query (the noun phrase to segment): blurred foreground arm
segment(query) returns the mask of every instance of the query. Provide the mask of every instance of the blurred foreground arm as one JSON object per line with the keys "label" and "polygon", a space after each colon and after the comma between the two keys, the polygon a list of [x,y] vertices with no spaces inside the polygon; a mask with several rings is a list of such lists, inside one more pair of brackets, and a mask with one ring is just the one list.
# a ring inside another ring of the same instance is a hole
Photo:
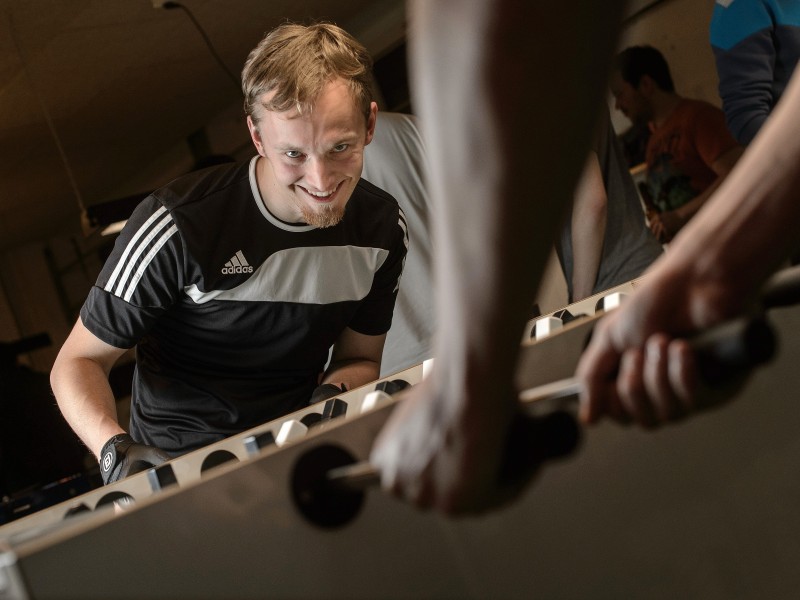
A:
{"label": "blurred foreground arm", "polygon": [[607,68],[616,38],[622,3],[553,3],[421,1],[411,2],[412,69],[415,98],[431,160],[438,331],[435,343],[435,368],[430,378],[414,388],[400,404],[376,443],[370,460],[381,470],[384,487],[419,505],[453,513],[481,511],[507,498],[497,487],[499,463],[509,425],[518,405],[513,380],[521,332],[565,205],[570,201],[588,151],[605,88]]}

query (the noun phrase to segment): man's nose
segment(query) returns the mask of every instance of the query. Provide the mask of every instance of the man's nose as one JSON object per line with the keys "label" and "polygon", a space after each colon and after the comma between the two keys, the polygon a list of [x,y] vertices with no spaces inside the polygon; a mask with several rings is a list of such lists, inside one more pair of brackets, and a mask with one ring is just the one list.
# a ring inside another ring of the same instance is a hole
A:
{"label": "man's nose", "polygon": [[329,191],[333,184],[333,173],[328,160],[324,157],[314,157],[307,162],[306,179],[309,185],[315,188],[317,192]]}

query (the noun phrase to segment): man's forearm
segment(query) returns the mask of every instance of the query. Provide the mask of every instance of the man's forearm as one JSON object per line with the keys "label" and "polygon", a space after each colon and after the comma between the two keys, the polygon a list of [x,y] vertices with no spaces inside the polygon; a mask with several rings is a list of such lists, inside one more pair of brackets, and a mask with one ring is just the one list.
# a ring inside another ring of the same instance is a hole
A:
{"label": "man's forearm", "polygon": [[[509,498],[509,490],[498,490],[498,476],[509,427],[518,404],[514,378],[521,332],[538,282],[589,148],[594,123],[599,116],[609,60],[615,44],[623,2],[583,3],[436,0],[417,0],[410,3],[411,64],[415,98],[428,148],[433,231],[437,329],[434,352],[436,362],[430,377],[410,390],[377,439],[369,459],[381,470],[383,487],[419,505],[452,513],[477,511]],[[551,52],[552,48],[569,48],[566,52]],[[547,94],[542,86],[559,92]]]}
{"label": "man's forearm", "polygon": [[51,372],[51,385],[61,411],[70,426],[93,453],[98,457],[104,443],[114,435],[124,432],[117,422],[115,398],[108,382],[108,374],[113,366],[126,350],[113,347],[101,341],[88,330],[79,319],[59,352]]}
{"label": "man's forearm", "polygon": [[710,167],[718,176],[701,194],[699,194],[689,202],[675,210],[676,215],[680,218],[683,223],[687,222],[697,213],[714,194],[730,173],[732,172],[743,153],[743,148],[739,146],[734,146],[716,159]]}
{"label": "man's forearm", "polygon": [[104,443],[113,436],[124,431],[117,421],[116,405],[114,396],[102,367],[91,359],[81,358],[57,361],[51,374],[51,385],[63,416],[75,432],[94,455],[98,458]]}
{"label": "man's forearm", "polygon": [[[419,41],[411,58],[418,85],[415,91],[432,161],[431,191],[437,205],[435,227],[438,337],[436,351],[437,365],[446,363],[463,372],[456,376],[479,380],[480,374],[467,371],[478,365],[501,381],[510,381],[516,356],[516,344],[552,244],[553,237],[589,149],[594,124],[599,113],[614,36],[610,35],[618,20],[618,4],[548,5],[510,2],[493,10],[494,21],[483,14],[468,16],[461,11],[479,11],[480,3],[417,2],[413,6],[429,31],[417,31]],[[553,69],[553,56],[540,51],[542,47],[561,47],[563,28],[554,24],[568,23],[578,42],[570,53],[560,53],[564,63]],[[451,30],[453,14],[461,14],[459,21],[486,30],[452,39],[442,33]],[[537,44],[528,43],[530,23],[545,19],[550,25],[537,30]],[[548,73],[550,88],[560,90],[559,94],[541,94],[539,73]],[[582,86],[575,86],[575,73],[580,71]],[[548,123],[558,123],[559,132],[548,129]],[[452,140],[455,131],[463,140]]]}
{"label": "man's forearm", "polygon": [[366,359],[351,359],[332,363],[324,375],[321,383],[330,383],[342,387],[343,384],[347,390],[353,389],[374,381],[379,378],[380,368],[380,362]]}
{"label": "man's forearm", "polygon": [[605,227],[605,223],[598,223],[596,227],[589,230],[588,235],[584,235],[577,244],[573,241],[574,259],[572,282],[572,295],[571,302],[575,302],[586,298],[592,294],[599,270]]}
{"label": "man's forearm", "polygon": [[674,210],[675,214],[683,224],[687,223],[705,204],[719,187],[724,178],[719,176],[708,188],[688,202]]}
{"label": "man's forearm", "polygon": [[587,163],[582,177],[576,190],[571,222],[573,259],[572,290],[572,301],[578,301],[591,295],[597,280],[601,259],[607,223],[607,197],[597,156],[592,152]]}

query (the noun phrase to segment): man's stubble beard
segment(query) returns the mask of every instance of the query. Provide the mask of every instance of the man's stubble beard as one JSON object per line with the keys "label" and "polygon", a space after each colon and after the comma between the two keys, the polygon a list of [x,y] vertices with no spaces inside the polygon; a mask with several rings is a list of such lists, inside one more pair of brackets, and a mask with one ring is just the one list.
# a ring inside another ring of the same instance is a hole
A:
{"label": "man's stubble beard", "polygon": [[341,221],[344,215],[346,207],[332,206],[322,206],[317,210],[313,210],[305,205],[301,205],[300,208],[304,221],[308,224],[318,228],[326,228],[335,226]]}

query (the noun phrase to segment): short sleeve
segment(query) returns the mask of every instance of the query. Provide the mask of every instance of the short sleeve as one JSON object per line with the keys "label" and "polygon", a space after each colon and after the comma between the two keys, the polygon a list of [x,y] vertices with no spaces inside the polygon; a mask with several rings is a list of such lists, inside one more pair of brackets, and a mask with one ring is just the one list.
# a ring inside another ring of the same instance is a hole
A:
{"label": "short sleeve", "polygon": [[387,332],[391,325],[393,312],[403,270],[409,242],[407,225],[403,211],[397,208],[397,225],[393,227],[389,246],[389,254],[384,262],[375,274],[370,291],[361,303],[349,326],[353,330],[366,335],[380,335]]}
{"label": "short sleeve", "polygon": [[155,321],[178,300],[184,287],[185,275],[182,243],[177,227],[167,209],[150,195],[137,207],[116,241],[114,248],[81,310],[82,322],[96,337],[118,348],[131,348],[152,326]]}

